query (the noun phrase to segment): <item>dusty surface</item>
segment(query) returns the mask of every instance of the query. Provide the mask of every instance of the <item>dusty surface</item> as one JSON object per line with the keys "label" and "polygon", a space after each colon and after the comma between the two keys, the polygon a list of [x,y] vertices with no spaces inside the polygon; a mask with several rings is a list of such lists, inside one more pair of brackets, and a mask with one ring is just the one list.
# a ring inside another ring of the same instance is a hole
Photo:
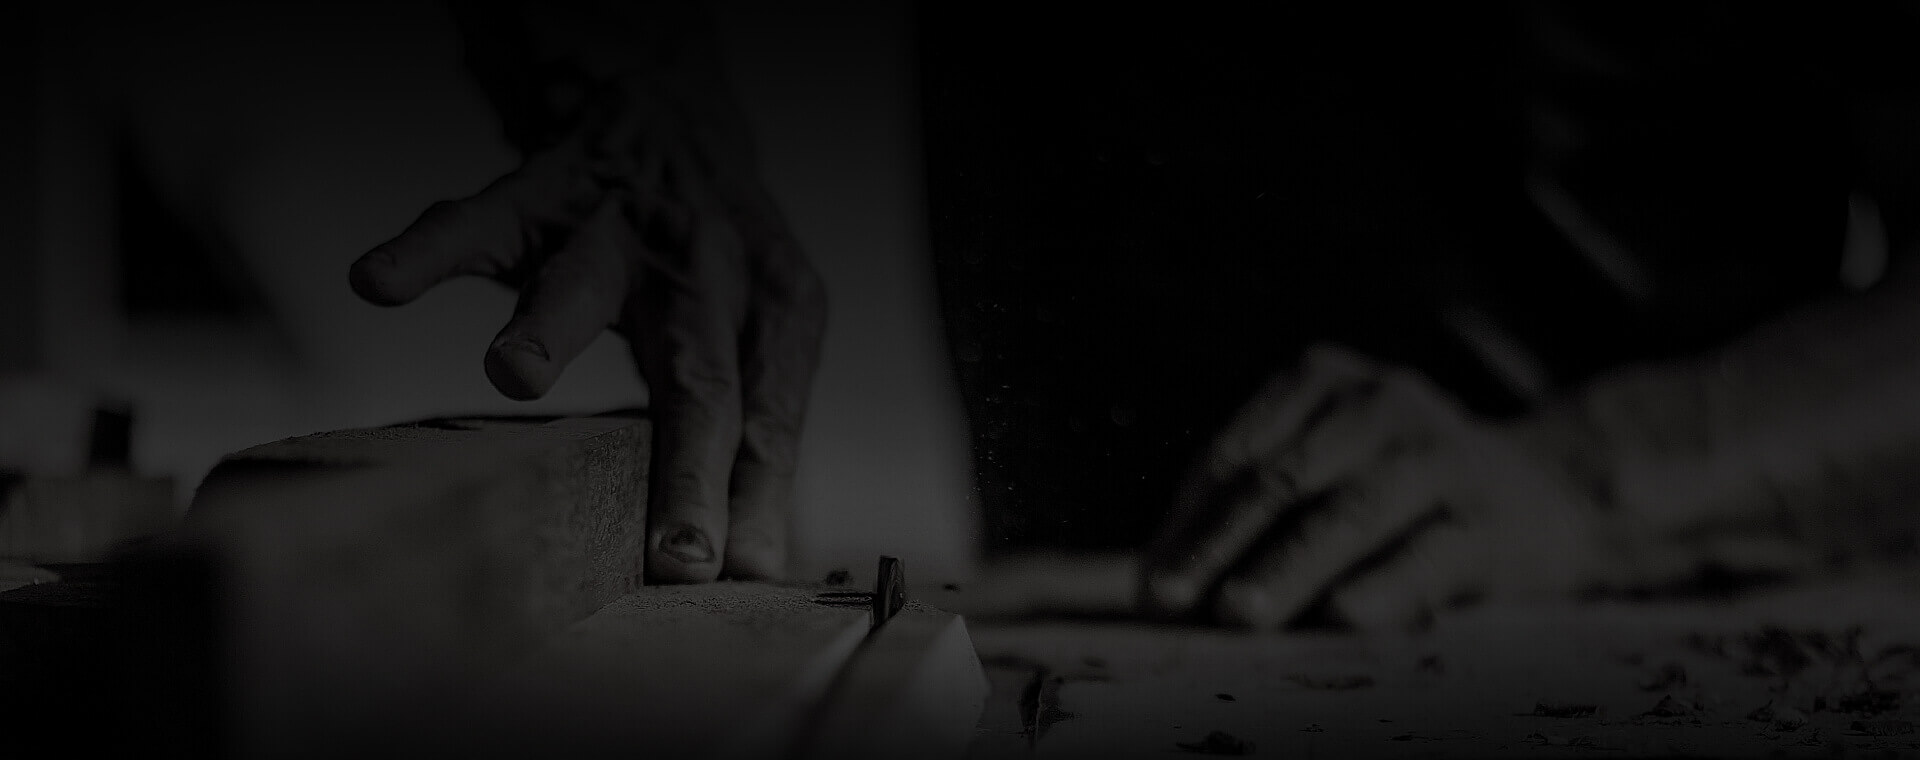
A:
{"label": "dusty surface", "polygon": [[1022,622],[981,611],[969,625],[996,689],[974,750],[977,757],[1178,756],[1246,750],[1257,756],[1300,757],[1818,756],[1920,756],[1920,656],[1920,584],[1910,575],[1785,588],[1732,601],[1482,610],[1445,620],[1426,636],[1366,640],[1337,634],[1261,636],[1089,618]]}
{"label": "dusty surface", "polygon": [[[484,750],[531,757],[582,756],[632,757],[637,751],[665,757],[775,757],[836,758],[923,756],[956,757],[963,755],[987,691],[964,625],[956,616],[910,602],[878,630],[867,607],[822,603],[815,588],[721,582],[686,586],[649,586],[623,596],[555,637],[482,694],[477,721],[467,721],[449,733],[480,744],[454,746],[457,751]],[[465,727],[473,722],[489,726],[480,733]]]}
{"label": "dusty surface", "polygon": [[488,720],[506,736],[542,738],[538,749],[564,755],[616,753],[621,748],[646,747],[682,757],[762,753],[785,744],[802,707],[815,701],[862,640],[871,622],[866,609],[818,605],[809,590],[726,582],[693,586],[653,586],[624,595],[555,637],[518,666],[482,699],[499,710]]}

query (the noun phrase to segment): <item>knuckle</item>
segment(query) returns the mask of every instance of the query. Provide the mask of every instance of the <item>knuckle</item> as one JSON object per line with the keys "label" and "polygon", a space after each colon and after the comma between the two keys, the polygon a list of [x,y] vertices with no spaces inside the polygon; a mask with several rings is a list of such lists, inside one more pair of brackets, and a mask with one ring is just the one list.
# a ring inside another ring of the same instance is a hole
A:
{"label": "knuckle", "polygon": [[775,474],[791,476],[796,458],[797,441],[802,430],[802,423],[799,414],[781,413],[768,413],[764,407],[754,410],[758,412],[743,426],[742,456],[758,464],[771,465],[778,468]]}
{"label": "knuckle", "polygon": [[663,400],[674,414],[683,416],[692,415],[717,420],[729,406],[735,406],[740,383],[736,373],[731,368],[718,366],[713,362],[684,360],[672,364],[668,371],[669,377],[662,394]]}
{"label": "knuckle", "polygon": [[[756,476],[782,484],[791,484],[797,470],[797,459],[793,439],[786,436],[770,436],[753,432],[753,426],[749,426],[739,448],[739,464],[754,467]],[[780,499],[782,506],[786,499]]]}
{"label": "knuckle", "polygon": [[731,367],[723,367],[712,362],[698,361],[686,361],[679,364],[675,373],[676,384],[681,391],[692,397],[705,400],[721,399],[731,397],[738,391],[739,383],[737,375]]}

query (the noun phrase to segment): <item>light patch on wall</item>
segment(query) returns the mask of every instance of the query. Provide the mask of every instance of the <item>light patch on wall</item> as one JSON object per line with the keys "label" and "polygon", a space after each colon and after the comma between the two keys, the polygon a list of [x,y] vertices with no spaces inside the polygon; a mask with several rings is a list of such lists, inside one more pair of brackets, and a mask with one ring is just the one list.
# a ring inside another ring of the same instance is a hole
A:
{"label": "light patch on wall", "polygon": [[1889,257],[1887,235],[1879,207],[1872,199],[1860,193],[1854,193],[1848,200],[1848,221],[1839,270],[1839,279],[1844,286],[1857,291],[1866,290],[1881,280],[1887,269]]}

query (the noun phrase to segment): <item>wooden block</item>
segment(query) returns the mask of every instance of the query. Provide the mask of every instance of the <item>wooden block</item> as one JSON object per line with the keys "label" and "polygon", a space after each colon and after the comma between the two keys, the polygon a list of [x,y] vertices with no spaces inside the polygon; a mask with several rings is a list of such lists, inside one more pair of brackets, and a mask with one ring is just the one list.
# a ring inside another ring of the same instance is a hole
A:
{"label": "wooden block", "polygon": [[[638,414],[543,420],[454,420],[307,436],[256,447],[224,459],[198,490],[182,534],[151,556],[126,557],[103,587],[102,625],[72,614],[41,615],[91,589],[77,584],[0,594],[0,617],[68,641],[62,627],[111,629],[101,643],[62,656],[78,661],[92,652],[117,652],[105,670],[158,665],[171,652],[204,651],[128,692],[150,702],[210,676],[217,684],[218,716],[193,712],[146,722],[176,728],[185,743],[210,733],[232,739],[194,749],[243,755],[330,756],[365,753],[478,756],[861,757],[962,755],[986,697],[986,685],[961,618],[913,602],[876,629],[870,605],[822,604],[811,589],[733,583],[659,587],[641,586],[649,426]],[[104,678],[98,692],[126,691]],[[124,642],[157,642],[134,650]]]}
{"label": "wooden block", "polygon": [[195,496],[181,545],[210,562],[221,584],[216,603],[241,750],[318,754],[408,730],[389,716],[412,715],[422,718],[549,637],[639,584],[646,519],[649,425],[638,413],[578,418],[452,420],[314,435],[259,446],[228,457],[210,474]]}
{"label": "wooden block", "polygon": [[977,734],[976,729],[990,690],[963,618],[916,602],[909,602],[898,614],[871,634],[825,697],[823,711],[798,744],[800,756],[820,760],[832,758],[963,757]]}
{"label": "wooden block", "polygon": [[812,590],[756,584],[720,583],[697,586],[651,587],[629,593],[549,642],[490,690],[479,707],[484,718],[461,723],[491,727],[480,748],[504,755],[689,757],[961,757],[971,739],[987,695],[985,680],[960,617],[913,603],[876,631],[867,608],[816,604]]}

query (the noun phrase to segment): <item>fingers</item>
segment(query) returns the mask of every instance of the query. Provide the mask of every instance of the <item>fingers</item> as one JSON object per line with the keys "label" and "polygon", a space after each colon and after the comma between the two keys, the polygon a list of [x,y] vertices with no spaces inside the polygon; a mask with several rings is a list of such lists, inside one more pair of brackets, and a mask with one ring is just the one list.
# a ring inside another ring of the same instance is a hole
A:
{"label": "fingers", "polygon": [[1388,634],[1416,631],[1428,625],[1437,611],[1461,603],[1479,591],[1477,582],[1484,577],[1486,559],[1466,529],[1456,525],[1435,525],[1412,537],[1399,552],[1376,568],[1362,574],[1334,592],[1329,601],[1338,614],[1361,633]]}
{"label": "fingers", "polygon": [[[1266,528],[1265,520],[1225,519],[1235,514],[1257,514],[1297,495],[1289,473],[1278,473],[1265,466],[1274,450],[1299,436],[1301,429],[1323,416],[1340,391],[1366,378],[1362,363],[1340,350],[1314,349],[1305,356],[1298,371],[1283,374],[1268,383],[1229,422],[1196,461],[1175,494],[1173,509],[1147,549],[1146,569],[1181,567],[1200,545],[1215,540],[1193,536],[1217,525],[1228,532],[1221,547],[1230,551]],[[1142,593],[1149,606],[1175,610],[1187,608],[1202,590],[1177,579],[1147,577]],[[1219,563],[1197,556],[1193,560],[1201,569]],[[1282,502],[1267,498],[1265,491],[1276,491]],[[1250,474],[1263,479],[1249,484]]]}
{"label": "fingers", "polygon": [[800,434],[826,321],[826,295],[819,277],[791,246],[781,241],[779,250],[765,252],[756,258],[756,294],[742,340],[743,428],[740,448],[734,464],[730,508],[731,526],[727,543],[725,576],[740,579],[773,579],[783,576],[792,483]]}
{"label": "fingers", "polygon": [[[727,210],[673,130],[636,110],[541,154],[470,198],[434,204],[402,234],[361,257],[350,269],[351,286],[365,299],[383,305],[404,304],[451,277],[481,274],[525,286],[514,315],[490,346],[484,367],[500,392],[518,400],[544,396],[568,364],[612,323],[626,332],[651,392],[655,429],[646,574],[651,583],[702,582],[718,577],[775,578],[784,570],[789,502],[799,434],[824,328],[825,300],[820,280],[784,234],[756,257],[751,280]],[[749,286],[757,301],[749,315]]]}
{"label": "fingers", "polygon": [[1326,405],[1342,390],[1364,382],[1376,373],[1367,360],[1346,349],[1330,346],[1315,346],[1304,353],[1298,370],[1277,377],[1260,390],[1250,402],[1238,412],[1207,449],[1188,487],[1201,489],[1220,483],[1298,435],[1299,431],[1324,413]]}
{"label": "fingers", "polygon": [[743,219],[741,209],[725,204],[687,153],[675,151],[666,154],[665,174],[674,193],[689,200],[698,211],[692,214],[656,213],[648,222],[669,246],[676,249],[706,221],[723,211],[733,211],[726,220],[741,238],[752,237],[752,254],[741,258],[752,297],[746,300],[739,349],[742,408],[741,436],[729,483],[728,528],[722,575],[733,579],[775,579],[784,575],[793,477],[800,434],[825,326],[825,287],[782,226],[772,234],[753,223],[767,221],[756,216],[778,214],[771,204],[755,204],[756,219]]}
{"label": "fingers", "polygon": [[655,454],[650,506],[646,578],[648,583],[699,583],[718,578],[728,535],[728,476],[739,443],[740,415],[738,381],[732,361],[718,362],[711,357],[673,358],[664,373],[649,373],[662,381],[652,381],[656,422]]}
{"label": "fingers", "polygon": [[[709,582],[720,575],[729,534],[728,501],[730,473],[741,446],[742,408],[737,338],[742,318],[745,278],[738,245],[720,223],[703,223],[689,250],[660,252],[662,269],[650,272],[632,316],[647,326],[634,332],[635,354],[651,388],[656,431],[646,574],[649,583]],[[664,270],[683,274],[677,277],[653,277]]]}
{"label": "fingers", "polygon": [[505,277],[546,244],[547,237],[591,210],[590,201],[594,194],[590,179],[558,166],[555,161],[538,157],[469,198],[432,204],[401,235],[361,256],[350,268],[349,279],[353,290],[368,302],[389,306],[409,303],[442,281],[461,275]]}
{"label": "fingers", "polygon": [[[1194,529],[1185,531],[1179,537],[1161,542],[1146,556],[1140,603],[1149,614],[1167,618],[1183,617],[1194,611],[1221,573],[1258,540],[1300,494],[1288,480],[1252,481],[1237,493],[1214,504],[1218,516],[1211,520],[1193,520]],[[1258,472],[1272,474],[1269,469]]]}
{"label": "fingers", "polygon": [[599,128],[585,138],[586,148],[590,157],[622,176],[624,181],[639,189],[651,191],[659,187],[664,164],[663,152],[675,150],[678,140],[669,136],[670,128],[666,122],[671,109],[651,95],[638,91],[631,91],[617,100],[618,105]]}
{"label": "fingers", "polygon": [[620,317],[635,273],[628,272],[628,251],[639,242],[616,200],[608,200],[572,234],[565,245],[548,259],[522,293],[515,315],[497,335],[486,356],[484,369],[499,392],[518,400],[538,399],[548,391],[564,368]]}
{"label": "fingers", "polygon": [[1269,450],[1241,470],[1233,486],[1212,486],[1196,494],[1185,494],[1180,515],[1165,527],[1148,555],[1142,601],[1150,611],[1173,617],[1191,613],[1219,577],[1237,562],[1293,508],[1374,461],[1392,444],[1398,427],[1391,408],[1373,402],[1371,394],[1334,394],[1315,405],[1325,410],[1310,428],[1295,431],[1292,439],[1279,442],[1280,450]]}
{"label": "fingers", "polygon": [[1335,492],[1324,505],[1303,517],[1297,526],[1268,542],[1243,568],[1235,571],[1223,582],[1215,604],[1215,615],[1222,622],[1263,630],[1277,630],[1322,595],[1346,572],[1406,537],[1407,533],[1436,508],[1424,483],[1406,472],[1370,478]]}

